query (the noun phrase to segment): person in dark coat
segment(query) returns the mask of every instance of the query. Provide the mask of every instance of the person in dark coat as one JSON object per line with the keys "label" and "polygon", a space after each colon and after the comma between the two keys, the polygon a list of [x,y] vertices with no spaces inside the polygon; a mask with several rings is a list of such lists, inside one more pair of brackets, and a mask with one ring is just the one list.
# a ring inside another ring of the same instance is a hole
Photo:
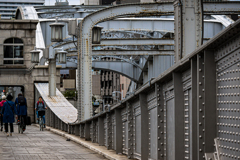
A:
{"label": "person in dark coat", "polygon": [[0,103],[0,113],[1,127],[1,131],[3,131],[3,122],[2,109],[3,105],[6,101],[6,97],[4,94],[2,97],[2,101]]}
{"label": "person in dark coat", "polygon": [[8,129],[8,122],[10,125],[10,136],[12,136],[13,128],[13,124],[15,121],[14,115],[18,112],[16,110],[15,103],[11,100],[14,98],[10,95],[7,96],[7,100],[4,104],[2,110],[3,118],[3,122],[5,126],[5,131],[7,134],[7,136],[9,136]]}
{"label": "person in dark coat", "polygon": [[[27,102],[25,97],[23,97],[24,96],[20,93],[19,92],[18,96],[15,101],[15,105],[17,105],[17,111],[18,119],[18,123],[20,121],[20,117],[23,117],[24,124],[26,124],[27,112]],[[21,96],[24,98],[25,102],[26,103],[22,105],[20,104],[18,98]],[[24,125],[23,131],[25,131],[26,127],[26,125]]]}

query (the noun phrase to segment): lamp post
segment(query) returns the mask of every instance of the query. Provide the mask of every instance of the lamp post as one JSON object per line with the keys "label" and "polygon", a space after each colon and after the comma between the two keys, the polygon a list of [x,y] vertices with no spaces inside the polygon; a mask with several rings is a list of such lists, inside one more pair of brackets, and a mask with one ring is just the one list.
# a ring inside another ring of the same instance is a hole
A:
{"label": "lamp post", "polygon": [[58,21],[58,17],[56,17],[56,19],[55,23],[53,23],[49,25],[51,28],[51,42],[62,42],[63,40],[63,36],[62,29],[64,26],[64,24],[63,23],[59,23]]}
{"label": "lamp post", "polygon": [[40,50],[37,50],[35,46],[34,50],[30,51],[31,55],[31,62],[34,63],[39,63],[39,58]]}
{"label": "lamp post", "polygon": [[99,26],[94,26],[92,30],[92,44],[100,44],[101,36],[101,31],[103,27]]}
{"label": "lamp post", "polygon": [[[56,96],[56,56],[57,54],[58,58],[59,63],[66,63],[66,54],[68,53],[62,50],[64,49],[60,48],[54,48],[50,47],[49,50],[49,57],[48,55],[49,63],[49,97]],[[59,42],[63,41],[63,36],[62,29],[64,25],[63,23],[59,23],[58,20],[58,18],[57,17],[55,23],[49,25],[51,28],[51,42]]]}

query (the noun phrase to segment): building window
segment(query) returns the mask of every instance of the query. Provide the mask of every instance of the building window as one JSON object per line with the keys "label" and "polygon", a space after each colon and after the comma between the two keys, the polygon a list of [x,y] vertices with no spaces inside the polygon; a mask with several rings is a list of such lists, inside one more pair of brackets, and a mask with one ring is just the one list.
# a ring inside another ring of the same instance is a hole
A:
{"label": "building window", "polygon": [[4,64],[22,64],[24,63],[23,54],[23,41],[21,39],[15,38],[9,38],[4,41]]}
{"label": "building window", "polygon": [[122,90],[124,90],[124,84],[122,84]]}

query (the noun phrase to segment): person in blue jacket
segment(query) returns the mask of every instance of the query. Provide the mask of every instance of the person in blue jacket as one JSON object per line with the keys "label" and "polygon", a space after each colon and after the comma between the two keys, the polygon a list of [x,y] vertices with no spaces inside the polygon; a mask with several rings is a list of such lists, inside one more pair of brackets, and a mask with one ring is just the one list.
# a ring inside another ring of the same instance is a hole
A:
{"label": "person in blue jacket", "polygon": [[9,136],[8,129],[8,122],[10,125],[10,135],[11,137],[13,132],[14,132],[13,128],[13,124],[15,121],[14,115],[17,113],[15,105],[16,104],[12,101],[13,97],[9,94],[7,97],[7,100],[4,104],[2,109],[3,121],[3,122],[5,126],[5,131],[7,134],[7,136]]}
{"label": "person in blue jacket", "polygon": [[27,102],[25,97],[20,93],[19,92],[18,96],[15,101],[15,105],[17,105],[17,112],[18,118],[18,122],[20,122],[21,117],[23,117],[24,127],[23,126],[23,131],[25,131],[26,127],[27,111]]}

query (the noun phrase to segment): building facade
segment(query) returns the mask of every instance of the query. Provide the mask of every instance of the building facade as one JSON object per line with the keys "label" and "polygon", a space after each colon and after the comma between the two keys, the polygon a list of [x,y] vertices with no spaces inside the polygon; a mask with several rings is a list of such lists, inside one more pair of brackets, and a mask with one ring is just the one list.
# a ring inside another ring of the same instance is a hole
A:
{"label": "building facade", "polygon": [[[0,86],[2,90],[0,92],[4,92],[3,90],[7,89],[8,94],[16,95],[13,97],[16,98],[17,93],[23,93],[27,101],[28,109],[28,114],[31,118],[32,121],[34,121],[35,115],[34,104],[35,94],[34,83],[45,82],[47,83],[49,79],[48,70],[48,66],[39,66],[36,64],[31,62],[31,52],[36,45],[36,26],[39,20],[0,20],[1,25],[0,26]],[[57,72],[57,88],[61,87],[60,86],[60,71],[58,67]]]}
{"label": "building facade", "polygon": [[40,5],[44,5],[45,1],[46,0],[6,0],[8,1],[4,0],[0,0],[0,11],[1,19],[10,19],[14,17],[15,17],[15,13],[18,6],[31,6]]}

